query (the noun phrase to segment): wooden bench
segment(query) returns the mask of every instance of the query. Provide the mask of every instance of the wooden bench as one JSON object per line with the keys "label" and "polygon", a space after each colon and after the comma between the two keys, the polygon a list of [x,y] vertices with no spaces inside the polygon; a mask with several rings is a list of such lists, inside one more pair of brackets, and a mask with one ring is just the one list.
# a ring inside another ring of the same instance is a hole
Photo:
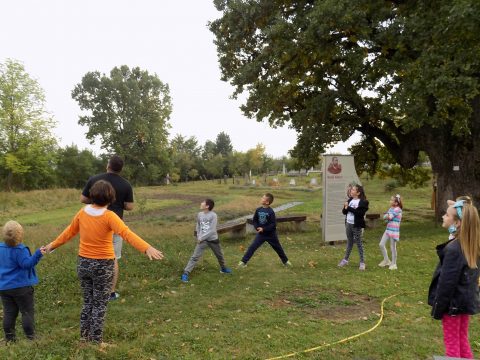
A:
{"label": "wooden bench", "polygon": [[371,214],[366,214],[366,226],[369,228],[374,228],[377,226],[378,220],[379,218],[380,220],[380,214],[373,213]]}
{"label": "wooden bench", "polygon": [[[287,215],[283,216],[277,216],[276,218],[276,222],[279,223],[290,222],[294,222],[296,232],[297,231],[301,231],[305,229],[306,218],[308,218],[304,215]],[[247,226],[246,233],[256,233],[256,230],[253,226],[253,218],[248,218],[247,221]]]}
{"label": "wooden bench", "polygon": [[[234,221],[228,222],[218,225],[217,226],[217,232],[219,235],[221,234],[228,233],[232,239],[233,238],[245,237],[246,233],[246,224],[245,220],[241,221]],[[197,235],[197,234],[196,230],[194,230],[194,236],[196,239]]]}
{"label": "wooden bench", "polygon": [[217,233],[220,234],[229,233],[231,238],[234,238],[245,237],[246,233],[246,225],[245,221],[240,221],[242,222],[228,222],[221,224],[217,226]]}

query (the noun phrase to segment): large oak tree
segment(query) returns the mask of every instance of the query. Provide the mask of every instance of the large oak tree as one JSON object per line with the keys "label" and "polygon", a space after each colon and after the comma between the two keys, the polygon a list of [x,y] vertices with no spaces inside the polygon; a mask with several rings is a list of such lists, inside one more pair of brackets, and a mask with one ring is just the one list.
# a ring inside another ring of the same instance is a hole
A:
{"label": "large oak tree", "polygon": [[479,96],[480,54],[480,1],[474,0],[401,1],[371,0],[348,1],[344,0],[247,0],[215,0],[215,5],[223,15],[209,25],[215,35],[222,77],[235,87],[234,97],[244,92],[248,95],[242,109],[245,114],[260,121],[267,120],[273,126],[289,125],[298,132],[298,141],[292,153],[307,164],[314,164],[329,144],[347,140],[356,131],[362,133],[362,147],[374,153],[379,140],[397,162],[405,169],[415,166],[420,151],[425,151],[430,158],[433,170],[438,176],[438,204],[445,205],[445,199],[468,193],[480,201],[480,100]]}
{"label": "large oak tree", "polygon": [[125,161],[125,175],[134,182],[146,184],[156,184],[161,182],[168,171],[168,136],[169,120],[172,108],[168,85],[163,83],[158,77],[136,67],[131,69],[124,65],[112,69],[109,76],[96,71],[87,73],[72,91],[72,97],[85,112],[79,119],[79,124],[88,126],[86,137],[93,143],[96,139],[100,139],[101,147],[111,153],[115,153],[123,157]]}

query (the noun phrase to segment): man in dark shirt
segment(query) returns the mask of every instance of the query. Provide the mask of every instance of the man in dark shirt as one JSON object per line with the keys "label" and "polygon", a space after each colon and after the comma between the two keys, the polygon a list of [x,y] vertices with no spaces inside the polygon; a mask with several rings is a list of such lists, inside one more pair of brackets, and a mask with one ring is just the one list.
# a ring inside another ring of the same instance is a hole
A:
{"label": "man in dark shirt", "polygon": [[[99,180],[105,180],[111,183],[116,193],[115,202],[109,205],[108,209],[114,212],[123,220],[123,210],[133,210],[133,190],[130,184],[127,180],[120,176],[124,163],[123,159],[117,155],[113,155],[110,159],[107,165],[107,172],[93,176],[87,182],[81,194],[81,203],[90,204],[89,192],[92,185]],[[115,256],[115,260],[114,275],[110,300],[116,300],[120,295],[115,291],[119,275],[119,270],[118,261],[121,257],[121,253],[123,241],[122,237],[117,234],[113,234],[113,241]]]}

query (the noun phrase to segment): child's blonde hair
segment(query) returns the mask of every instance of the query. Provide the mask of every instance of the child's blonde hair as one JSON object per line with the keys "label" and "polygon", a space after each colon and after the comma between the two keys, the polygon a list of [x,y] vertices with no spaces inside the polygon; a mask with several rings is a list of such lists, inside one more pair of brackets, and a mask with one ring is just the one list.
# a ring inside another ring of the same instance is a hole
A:
{"label": "child's blonde hair", "polygon": [[3,232],[3,238],[6,245],[12,247],[16,246],[22,243],[24,231],[22,226],[17,222],[12,220],[9,220],[3,227],[2,234]]}
{"label": "child's blonde hair", "polygon": [[457,211],[454,217],[461,220],[459,235],[459,240],[462,251],[467,261],[469,267],[473,269],[478,267],[477,263],[480,256],[480,220],[477,208],[469,202],[464,201],[462,206],[461,219],[458,215]]}

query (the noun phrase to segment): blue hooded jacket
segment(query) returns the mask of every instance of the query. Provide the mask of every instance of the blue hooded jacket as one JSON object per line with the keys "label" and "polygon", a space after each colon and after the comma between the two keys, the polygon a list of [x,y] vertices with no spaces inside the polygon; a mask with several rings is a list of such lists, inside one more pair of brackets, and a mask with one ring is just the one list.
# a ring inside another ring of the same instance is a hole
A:
{"label": "blue hooded jacket", "polygon": [[22,244],[12,247],[9,246],[2,242],[0,245],[0,290],[8,290],[38,284],[38,279],[35,271],[35,267],[42,257],[42,255],[39,249],[32,255],[29,248]]}

